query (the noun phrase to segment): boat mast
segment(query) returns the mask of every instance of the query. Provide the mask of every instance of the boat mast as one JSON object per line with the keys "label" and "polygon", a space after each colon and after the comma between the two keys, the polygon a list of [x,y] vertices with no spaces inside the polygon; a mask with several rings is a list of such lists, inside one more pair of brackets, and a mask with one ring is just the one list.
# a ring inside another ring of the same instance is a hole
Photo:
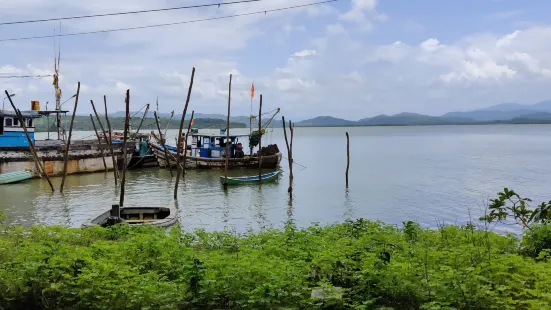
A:
{"label": "boat mast", "polygon": [[60,140],[61,138],[61,134],[60,130],[61,124],[61,118],[60,114],[61,108],[61,104],[60,102],[62,94],[61,88],[59,86],[59,79],[60,57],[60,45],[58,45],[58,52],[57,57],[54,57],[54,70],[53,85],[55,90],[56,104],[56,119],[57,135],[57,139]]}

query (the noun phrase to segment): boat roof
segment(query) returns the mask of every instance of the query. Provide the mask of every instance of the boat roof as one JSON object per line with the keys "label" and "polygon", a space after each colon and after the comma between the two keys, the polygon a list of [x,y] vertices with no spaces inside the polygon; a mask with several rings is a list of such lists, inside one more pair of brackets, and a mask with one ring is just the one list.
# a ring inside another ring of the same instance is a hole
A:
{"label": "boat roof", "polygon": [[[27,119],[32,118],[40,118],[42,115],[39,114],[38,111],[21,111],[22,117]],[[7,110],[0,110],[0,117],[17,117],[17,115],[15,111]]]}
{"label": "boat roof", "polygon": [[[215,138],[225,138],[227,137],[226,134],[193,134],[192,136],[206,137]],[[250,135],[246,134],[240,134],[234,135],[230,134],[229,136],[230,138],[239,137],[247,137]]]}

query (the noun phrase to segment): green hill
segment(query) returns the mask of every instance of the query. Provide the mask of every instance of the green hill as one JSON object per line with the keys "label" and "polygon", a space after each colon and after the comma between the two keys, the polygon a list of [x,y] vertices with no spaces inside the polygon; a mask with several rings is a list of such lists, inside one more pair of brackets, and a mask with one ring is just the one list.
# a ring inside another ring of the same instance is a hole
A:
{"label": "green hill", "polygon": [[[225,128],[226,122],[220,119],[202,118],[194,119],[193,127],[201,129],[210,128],[214,129]],[[73,126],[73,130],[84,131],[92,131],[94,130],[89,116],[75,116],[75,121]],[[113,130],[124,130],[124,117],[110,117],[109,119]],[[35,131],[38,132],[43,132],[47,131],[48,125],[48,119],[45,117],[36,120]],[[141,131],[146,131],[157,130],[157,126],[154,119],[148,118],[144,120]],[[180,119],[177,120],[173,119],[168,126],[168,129],[178,129],[180,124]],[[49,119],[49,125],[50,131],[56,131],[55,122],[55,117],[51,116]],[[66,116],[62,118],[62,126],[68,129],[70,124],[70,116]],[[159,121],[161,129],[164,130],[167,126],[168,118],[161,118]],[[231,128],[245,128],[245,124],[241,123],[231,122],[230,125]],[[132,128],[136,129],[140,125],[141,118],[138,118],[132,121]],[[186,120],[183,127],[187,129],[189,121]],[[108,126],[103,118],[101,120],[105,128]],[[97,129],[100,130],[98,125],[96,122]]]}

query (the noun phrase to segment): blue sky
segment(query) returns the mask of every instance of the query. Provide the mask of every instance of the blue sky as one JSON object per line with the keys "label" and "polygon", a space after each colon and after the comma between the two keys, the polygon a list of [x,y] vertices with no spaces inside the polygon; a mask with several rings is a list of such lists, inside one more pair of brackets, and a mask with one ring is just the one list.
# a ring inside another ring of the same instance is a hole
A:
{"label": "blue sky", "polygon": [[[255,105],[261,92],[266,110],[281,106],[284,116],[298,120],[323,115],[354,119],[383,114],[413,112],[436,115],[451,111],[474,109],[505,102],[533,103],[551,98],[547,89],[551,81],[551,27],[546,19],[551,7],[550,1],[482,0],[453,1],[449,0],[342,0],[330,4],[252,16],[158,28],[62,38],[61,86],[66,100],[75,92],[77,80],[82,84],[78,114],[90,113],[89,100],[99,101],[107,94],[111,111],[123,110],[123,93],[130,87],[132,109],[136,110],[159,97],[160,109],[165,112],[182,109],[189,82],[191,67],[197,70],[190,108],[203,113],[224,113],[227,101],[227,85],[230,72],[234,76],[232,92],[232,115],[246,115],[250,107],[248,91],[254,79],[256,90]],[[212,0],[72,1],[66,0],[0,0],[0,22],[148,9],[219,2]],[[254,3],[188,10],[63,21],[62,32],[80,32],[190,20],[257,11],[315,2],[315,0],[264,0]],[[0,75],[52,74],[54,49],[52,38],[26,41],[0,42]],[[50,79],[0,79],[1,88],[17,93],[16,101],[22,108],[30,106],[30,100],[55,101]],[[0,39],[52,34],[58,22],[18,25],[0,25]]]}

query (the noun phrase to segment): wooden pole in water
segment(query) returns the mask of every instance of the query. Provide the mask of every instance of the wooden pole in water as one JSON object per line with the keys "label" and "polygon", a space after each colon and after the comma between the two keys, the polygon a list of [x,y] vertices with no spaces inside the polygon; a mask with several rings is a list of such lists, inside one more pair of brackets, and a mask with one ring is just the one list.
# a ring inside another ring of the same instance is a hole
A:
{"label": "wooden pole in water", "polygon": [[290,166],[290,180],[292,181],[294,178],[293,169],[294,163],[293,154],[293,150],[294,130],[294,125],[291,120],[289,120],[290,138],[289,157],[288,155]]}
{"label": "wooden pole in water", "polygon": [[80,88],[80,82],[78,82],[75,103],[73,112],[70,125],[69,132],[68,140],[67,140],[65,153],[64,160],[64,164],[63,175],[60,190],[60,192],[63,192],[63,190],[66,178],[68,165],[68,159],[70,144],[71,143],[72,131],[73,126],[78,103]]}
{"label": "wooden pole in water", "polygon": [[163,138],[163,135],[160,128],[157,112],[155,111],[154,110],[154,115],[156,123],[158,130],[160,142],[163,148],[165,156],[165,160],[167,164],[167,166],[172,178],[173,174],[171,168],[168,151],[167,148],[165,144],[165,138]]}
{"label": "wooden pole in water", "polygon": [[6,89],[5,93],[10,102],[11,105],[14,110],[25,133],[33,159],[37,169],[38,175],[45,176],[51,188],[52,192],[55,191],[54,187],[41,162],[38,156],[32,140],[29,134],[25,123],[21,113],[15,106],[8,91]]}
{"label": "wooden pole in water", "polygon": [[[115,186],[117,186],[118,178],[118,166],[116,158],[114,154],[112,139],[112,134],[111,125],[108,116],[107,104],[106,100],[106,96],[104,94],[104,102],[105,114],[106,122],[108,126],[109,134],[109,139],[108,137],[109,143],[110,151],[112,159],[114,176],[115,182]],[[105,138],[107,139],[107,134],[106,136],[105,130],[99,120],[99,115],[98,115],[92,101],[92,106],[93,108],[101,128],[104,133]]]}
{"label": "wooden pole in water", "polygon": [[232,74],[230,74],[228,98],[228,110],[227,114],[226,135],[226,145],[225,152],[226,156],[225,167],[225,179],[223,187],[224,187],[224,190],[227,190],[228,180],[228,176],[229,154],[229,140],[230,120],[230,116],[231,94],[231,90]]}
{"label": "wooden pole in water", "polygon": [[259,113],[258,121],[259,139],[259,149],[258,153],[259,161],[258,171],[259,183],[262,183],[261,174],[262,176],[262,157],[261,153],[262,143],[261,145],[262,137],[262,125],[261,121],[262,109],[262,94],[260,94]]}
{"label": "wooden pole in water", "polygon": [[183,177],[185,177],[185,164],[187,157],[187,139],[191,130],[192,122],[193,124],[194,115],[194,111],[192,111],[192,114],[189,122],[185,140],[184,147],[183,167],[182,168],[183,173]]}
{"label": "wooden pole in water", "polygon": [[[180,141],[182,134],[183,127],[187,110],[189,103],[194,80],[195,68],[193,67],[192,71],[191,78],[185,105],[182,116],[180,124],[178,136],[177,141],[177,155],[176,159],[177,165],[176,164],[177,174],[174,191],[174,199],[177,199],[177,193],[181,171],[185,169],[185,160],[181,168],[180,165],[181,153],[182,149]],[[187,143],[184,141],[184,145]],[[187,135],[186,138],[187,140]]]}
{"label": "wooden pole in water", "polygon": [[290,170],[289,181],[288,194],[289,192],[291,199],[292,197],[292,182],[293,178],[292,171],[292,162],[291,157],[292,157],[291,153],[290,146],[287,135],[285,118],[282,115],[282,122],[284,133],[285,140],[288,153],[289,169]]}
{"label": "wooden pole in water", "polygon": [[123,147],[123,167],[121,183],[121,188],[119,206],[123,207],[124,203],[125,185],[126,174],[127,164],[127,144],[129,125],[130,114],[129,110],[130,92],[127,88],[125,101],[126,105],[125,122],[124,130]]}
{"label": "wooden pole in water", "polygon": [[349,179],[348,181],[349,171],[350,162],[349,147],[349,136],[348,132],[346,132],[347,148],[347,158],[346,175],[346,189],[348,189],[349,185]]}
{"label": "wooden pole in water", "polygon": [[104,166],[105,171],[107,172],[108,170],[106,162],[104,157],[103,146],[102,142],[96,127],[92,114],[90,114],[90,117],[96,136],[97,137],[100,150],[100,152]]}

